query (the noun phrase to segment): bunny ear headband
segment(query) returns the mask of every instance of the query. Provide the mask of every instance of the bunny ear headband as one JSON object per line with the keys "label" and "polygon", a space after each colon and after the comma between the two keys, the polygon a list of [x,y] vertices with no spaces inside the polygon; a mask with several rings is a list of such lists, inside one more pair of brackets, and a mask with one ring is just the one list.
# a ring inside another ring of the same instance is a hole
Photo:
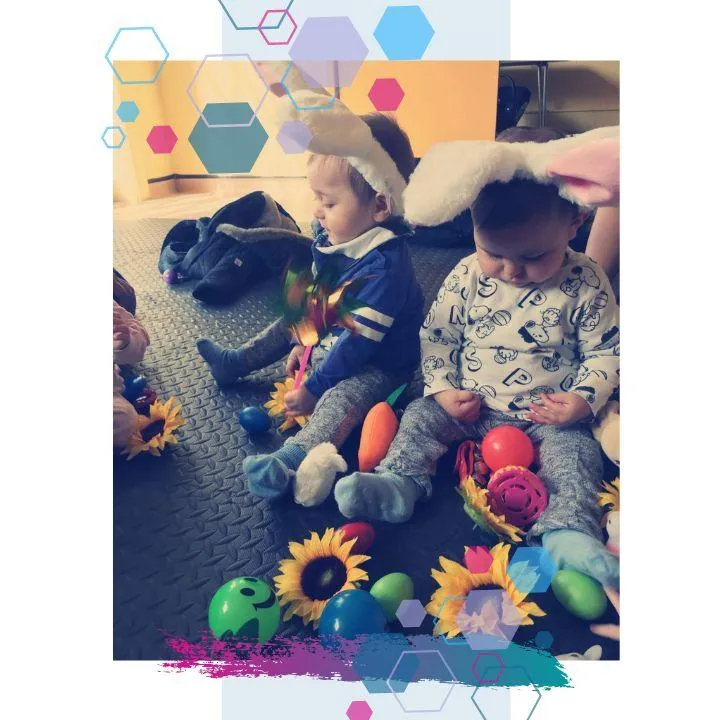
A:
{"label": "bunny ear headband", "polygon": [[291,121],[302,122],[313,134],[307,149],[312,153],[343,157],[355,168],[376,192],[385,196],[392,215],[403,215],[403,194],[407,184],[393,160],[373,136],[369,127],[361,118],[354,114],[337,98],[328,108],[328,96],[311,90],[302,90],[293,93],[293,101],[283,108],[281,122]]}
{"label": "bunny ear headband", "polygon": [[483,188],[491,182],[508,182],[514,178],[529,178],[541,183],[557,185],[561,196],[576,204],[587,207],[618,204],[619,195],[619,127],[609,127],[592,130],[575,136],[544,143],[507,143],[487,141],[456,141],[437,144],[431,148],[418,165],[404,194],[405,219],[413,225],[435,226],[450,220],[471,206]]}

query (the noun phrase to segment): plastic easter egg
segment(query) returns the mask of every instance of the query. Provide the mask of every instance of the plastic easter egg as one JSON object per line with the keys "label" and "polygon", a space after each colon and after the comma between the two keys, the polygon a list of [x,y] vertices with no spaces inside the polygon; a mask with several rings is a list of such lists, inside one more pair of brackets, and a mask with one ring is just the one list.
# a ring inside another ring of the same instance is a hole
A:
{"label": "plastic easter egg", "polygon": [[224,640],[241,640],[264,643],[274,635],[280,625],[281,609],[272,588],[264,581],[254,577],[239,577],[226,583],[217,590],[210,603],[208,613],[209,627],[215,637]]}
{"label": "plastic easter egg", "polygon": [[343,543],[356,537],[356,541],[352,549],[352,554],[363,554],[367,552],[374,542],[375,536],[374,529],[368,523],[362,522],[354,522],[342,526],[339,530],[343,537]]}
{"label": "plastic easter egg", "polygon": [[414,585],[412,579],[404,573],[397,572],[386,575],[382,577],[374,583],[370,590],[370,594],[379,602],[383,609],[388,620],[391,621],[395,618],[397,610],[402,601],[413,599],[414,595]]}
{"label": "plastic easter egg", "polygon": [[142,395],[148,381],[143,376],[134,374],[125,379],[123,395],[130,403],[134,403],[136,399]]}
{"label": "plastic easter egg", "polygon": [[364,590],[354,589],[340,592],[332,597],[326,605],[320,618],[318,630],[320,635],[337,635],[347,639],[352,639],[360,635],[368,635],[384,632],[386,625],[386,616],[382,606],[372,595]]}
{"label": "plastic easter egg", "polygon": [[271,426],[271,420],[267,412],[262,408],[255,406],[249,406],[239,412],[238,419],[241,426],[250,434],[256,434],[266,432]]}
{"label": "plastic easter egg", "polygon": [[176,270],[171,268],[164,271],[162,277],[166,284],[171,285],[175,284],[179,282],[180,278]]}
{"label": "plastic easter egg", "polygon": [[592,578],[575,570],[560,570],[555,575],[551,583],[552,590],[560,603],[571,613],[585,620],[592,621],[603,615],[607,607],[607,597],[600,584]]}
{"label": "plastic easter egg", "polygon": [[490,430],[485,436],[481,445],[481,451],[484,462],[494,471],[509,465],[525,467],[529,467],[532,463],[534,458],[534,447],[528,435],[518,428],[510,425],[503,425]]}

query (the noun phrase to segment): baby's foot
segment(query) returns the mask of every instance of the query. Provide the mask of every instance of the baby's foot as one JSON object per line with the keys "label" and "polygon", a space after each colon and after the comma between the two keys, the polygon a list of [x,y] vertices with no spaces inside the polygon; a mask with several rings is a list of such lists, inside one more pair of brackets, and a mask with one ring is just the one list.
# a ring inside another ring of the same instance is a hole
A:
{"label": "baby's foot", "polygon": [[292,478],[305,456],[305,452],[299,445],[286,444],[274,453],[266,455],[258,455],[247,457],[243,462],[243,469],[246,475],[251,494],[271,500],[279,498],[287,492]]}
{"label": "baby's foot", "polygon": [[337,472],[347,472],[347,464],[331,442],[322,443],[311,450],[298,468],[295,476],[294,487],[295,502],[306,507],[318,506],[330,495]]}
{"label": "baby's foot", "polygon": [[579,531],[567,529],[547,531],[542,537],[542,544],[549,552],[558,569],[568,568],[577,570],[594,578],[603,585],[608,585],[617,589],[619,585],[619,561],[617,557],[608,551],[600,541]]}
{"label": "baby's foot", "polygon": [[207,339],[202,338],[195,343],[200,354],[210,367],[211,372],[218,385],[228,385],[247,374],[249,370],[241,349],[227,349]]}
{"label": "baby's foot", "polygon": [[356,472],[339,480],[335,487],[334,495],[341,513],[347,518],[364,517],[394,523],[406,522],[412,515],[415,503],[423,493],[423,489],[413,478],[394,474],[387,471],[379,473],[370,473]]}

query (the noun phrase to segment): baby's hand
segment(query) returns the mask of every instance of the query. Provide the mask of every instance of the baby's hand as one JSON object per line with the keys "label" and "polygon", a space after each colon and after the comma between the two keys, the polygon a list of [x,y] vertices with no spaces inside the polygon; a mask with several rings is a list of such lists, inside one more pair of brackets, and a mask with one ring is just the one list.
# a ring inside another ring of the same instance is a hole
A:
{"label": "baby's hand", "polygon": [[295,345],[291,351],[286,361],[286,373],[288,377],[292,377],[297,370],[299,370],[301,359],[304,353],[305,348],[301,345]]}
{"label": "baby's hand", "polygon": [[436,401],[449,415],[455,419],[465,423],[475,423],[479,418],[482,402],[481,396],[466,390],[446,390],[433,395]]}
{"label": "baby's hand", "polygon": [[285,396],[286,415],[290,417],[309,414],[313,411],[318,400],[302,385],[299,389],[288,392]]}
{"label": "baby's hand", "polygon": [[530,412],[526,415],[526,419],[536,423],[562,426],[569,425],[584,419],[591,415],[591,408],[585,399],[577,393],[569,392],[548,394],[541,393],[541,401],[532,403]]}

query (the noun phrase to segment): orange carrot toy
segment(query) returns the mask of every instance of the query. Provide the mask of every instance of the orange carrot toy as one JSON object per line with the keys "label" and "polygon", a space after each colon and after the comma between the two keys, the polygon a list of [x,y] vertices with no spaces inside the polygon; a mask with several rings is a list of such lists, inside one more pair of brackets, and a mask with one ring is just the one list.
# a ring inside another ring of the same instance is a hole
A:
{"label": "orange carrot toy", "polygon": [[387,399],[373,406],[367,415],[363,424],[358,454],[359,470],[363,472],[372,472],[386,455],[399,427],[399,421],[392,406],[408,385],[405,384],[395,390]]}

